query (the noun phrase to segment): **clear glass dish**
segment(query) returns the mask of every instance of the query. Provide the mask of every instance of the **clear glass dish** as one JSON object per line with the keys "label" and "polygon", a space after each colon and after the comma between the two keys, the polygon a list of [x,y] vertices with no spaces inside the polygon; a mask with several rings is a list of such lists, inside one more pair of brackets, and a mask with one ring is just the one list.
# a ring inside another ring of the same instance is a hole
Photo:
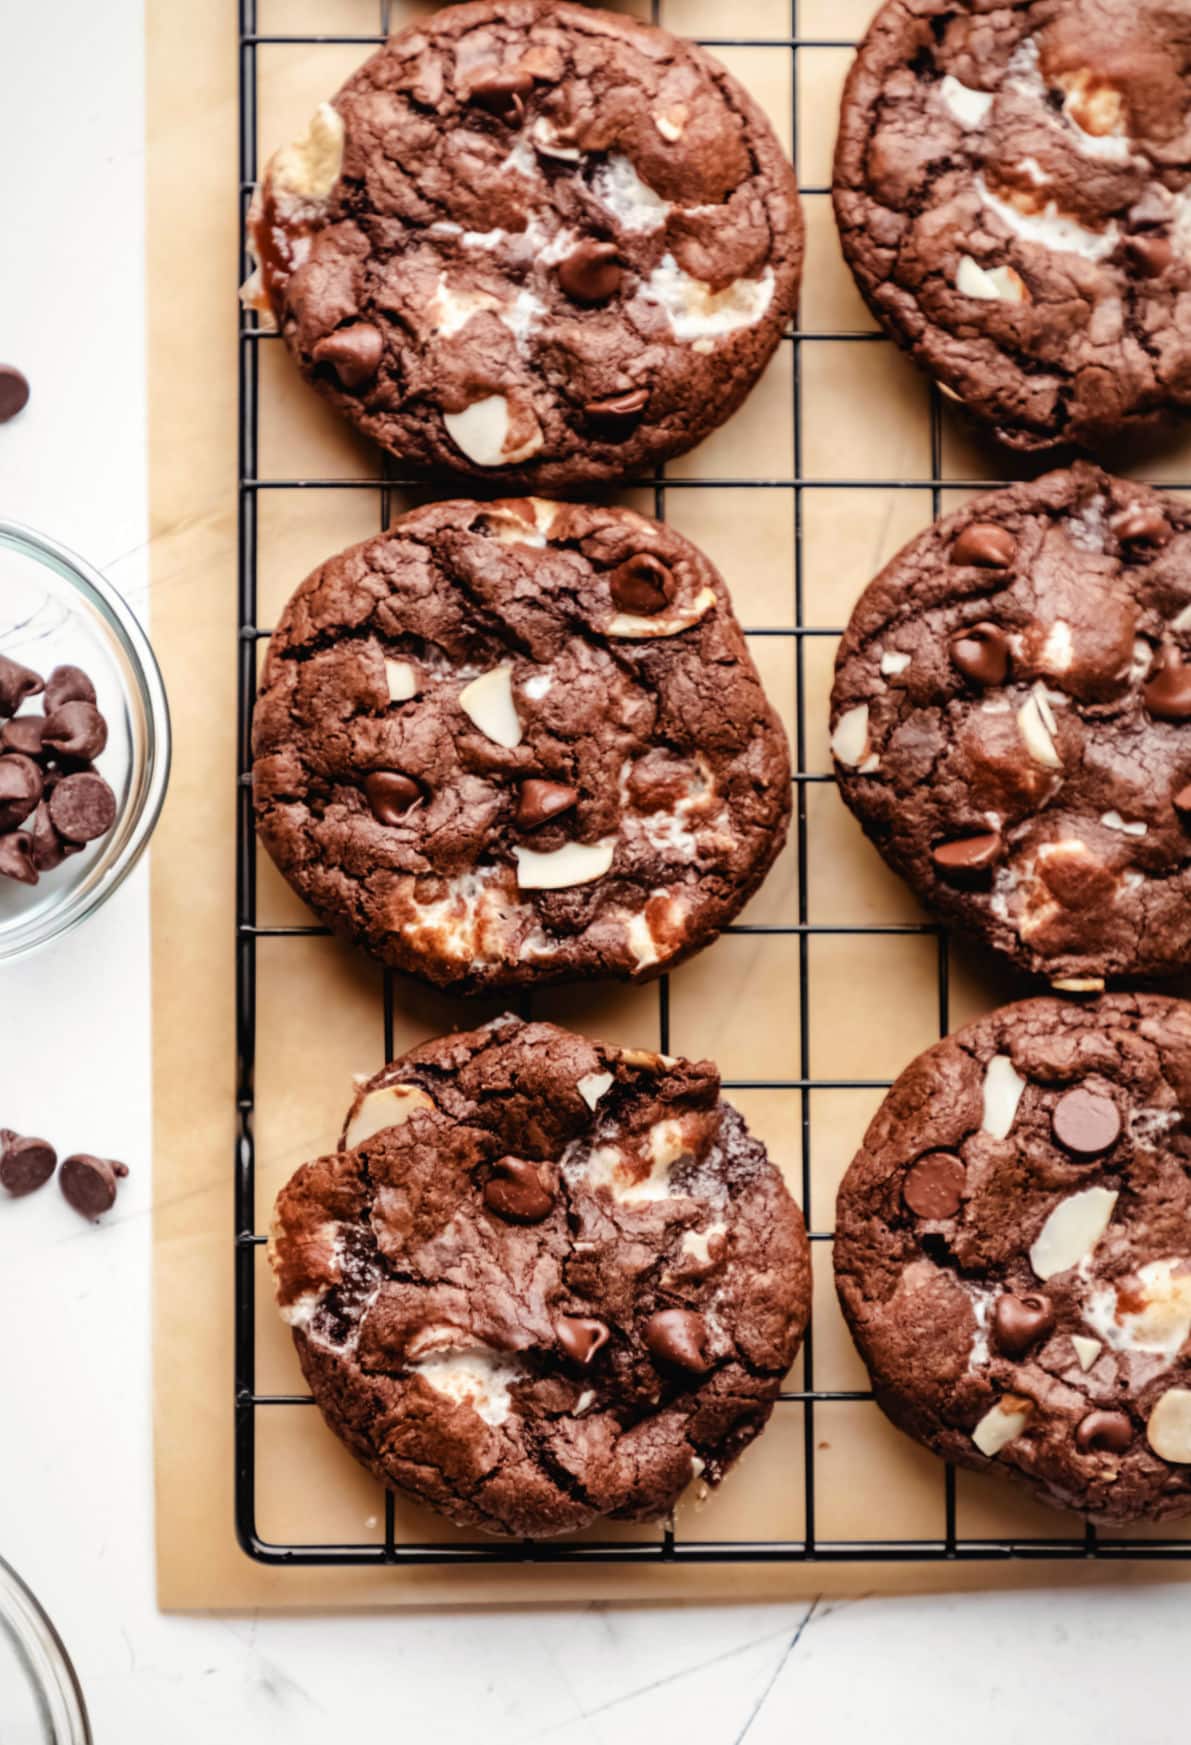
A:
{"label": "clear glass dish", "polygon": [[0,1558],[0,1736],[6,1745],[91,1745],[92,1737],[79,1681],[61,1639],[40,1604],[11,1567]]}
{"label": "clear glass dish", "polygon": [[[0,652],[45,675],[56,665],[73,664],[86,671],[96,686],[98,705],[108,722],[109,742],[95,765],[117,794],[118,814],[112,831],[29,886],[0,876],[0,963],[16,959],[77,927],[118,889],[142,855],[160,813],[167,785],[170,756],[170,725],[164,685],[147,637],[114,586],[86,562],[48,537],[10,522],[0,521]],[[33,698],[21,713],[39,711],[39,699]]]}

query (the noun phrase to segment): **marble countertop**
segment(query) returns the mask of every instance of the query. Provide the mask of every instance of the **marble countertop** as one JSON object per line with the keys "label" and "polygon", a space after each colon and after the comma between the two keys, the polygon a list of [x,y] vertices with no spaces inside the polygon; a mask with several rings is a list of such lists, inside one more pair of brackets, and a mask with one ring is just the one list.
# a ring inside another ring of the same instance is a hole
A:
{"label": "marble countertop", "polygon": [[[960,1735],[970,1745],[1045,1735],[1049,1745],[1134,1737],[1157,1743],[1182,1737],[1183,1662],[1191,1596],[1178,1584],[801,1605],[649,1609],[586,1607],[526,1613],[161,1617],[153,1598],[149,1283],[151,1199],[147,881],[144,868],[81,934],[4,974],[0,1123],[53,1133],[62,1146],[126,1157],[133,1171],[107,1227],[83,1226],[50,1191],[0,1208],[0,1367],[7,1413],[0,1463],[0,1551],[23,1573],[56,1619],[81,1673],[100,1745],[197,1744],[217,1734],[227,1745],[256,1745],[268,1727],[292,1745],[383,1725],[386,1734],[420,1743],[611,1745],[672,1735],[687,1745],[773,1745],[795,1735],[826,1745],[865,1736],[926,1741]],[[0,126],[7,177],[0,355],[29,374],[34,396],[24,416],[0,430],[0,513],[43,528],[101,565],[140,611],[147,612],[143,272],[142,14],[139,0],[69,0],[21,6],[0,6],[0,56],[9,73]]]}

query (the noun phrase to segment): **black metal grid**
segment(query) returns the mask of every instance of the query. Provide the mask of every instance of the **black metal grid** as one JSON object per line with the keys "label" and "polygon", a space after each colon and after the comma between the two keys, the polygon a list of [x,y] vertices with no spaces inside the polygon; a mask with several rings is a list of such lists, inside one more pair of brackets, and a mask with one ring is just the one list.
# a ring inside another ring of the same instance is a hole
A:
{"label": "black metal grid", "polygon": [[[803,1539],[698,1540],[678,1538],[671,1523],[656,1541],[399,1543],[394,1496],[385,1493],[384,1541],[352,1543],[281,1543],[263,1540],[257,1529],[256,1412],[313,1403],[308,1395],[258,1393],[255,1376],[255,1255],[266,1241],[256,1200],[254,1143],[257,940],[326,935],[326,927],[258,925],[256,898],[256,845],[250,791],[250,732],[257,677],[257,645],[270,631],[258,623],[258,502],[261,491],[371,490],[378,494],[381,529],[389,524],[392,492],[426,483],[401,477],[385,457],[378,478],[261,478],[258,468],[259,345],[277,338],[246,316],[239,332],[238,639],[238,753],[236,935],[237,1132],[235,1170],[235,1516],[238,1538],[250,1558],[272,1565],[418,1565],[538,1563],[692,1564],[1001,1562],[1007,1560],[1180,1560],[1191,1556],[1191,1544],[1176,1539],[1109,1537],[1073,1521],[1070,1536],[975,1539],[958,1534],[955,1468],[941,1467],[945,1531],[938,1537],[831,1540],[817,1534],[815,1507],[815,1407],[824,1403],[873,1401],[871,1391],[815,1389],[812,1328],[803,1343],[802,1388],[783,1390],[776,1411],[802,1406],[805,1522]],[[732,925],[727,933],[791,936],[798,940],[799,1074],[791,1079],[724,1080],[725,1091],[770,1090],[796,1092],[801,1112],[801,1201],[813,1245],[831,1244],[832,1231],[814,1228],[811,1185],[812,1092],[884,1090],[891,1081],[811,1076],[810,943],[815,936],[922,935],[936,940],[939,1035],[949,1029],[949,945],[945,930],[932,924],[822,925],[808,920],[808,786],[833,780],[831,773],[808,770],[803,650],[808,637],[838,637],[840,630],[804,623],[803,500],[809,490],[928,491],[937,517],[943,490],[991,489],[1008,481],[943,477],[941,399],[930,389],[930,478],[803,478],[802,355],[805,345],[837,341],[887,343],[879,332],[794,330],[783,337],[793,349],[793,478],[668,478],[665,473],[625,483],[652,489],[655,515],[664,520],[669,490],[787,490],[793,503],[794,624],[788,628],[748,627],[748,635],[790,637],[794,644],[796,692],[794,825],[798,888],[796,925]],[[377,0],[376,34],[262,34],[258,29],[258,0],[239,0],[240,213],[242,228],[258,171],[258,49],[263,45],[360,45],[361,54],[387,40],[391,0]],[[788,36],[700,36],[704,47],[788,49],[791,59],[792,140],[798,145],[799,51],[852,48],[852,38],[799,35],[799,0],[790,0]],[[382,1017],[386,1061],[393,1056],[394,1009],[401,983],[385,972]],[[669,977],[658,979],[658,1047],[669,1050]],[[802,185],[804,195],[827,195],[829,188]],[[241,255],[240,282],[251,264]],[[649,0],[655,23],[661,0]]]}

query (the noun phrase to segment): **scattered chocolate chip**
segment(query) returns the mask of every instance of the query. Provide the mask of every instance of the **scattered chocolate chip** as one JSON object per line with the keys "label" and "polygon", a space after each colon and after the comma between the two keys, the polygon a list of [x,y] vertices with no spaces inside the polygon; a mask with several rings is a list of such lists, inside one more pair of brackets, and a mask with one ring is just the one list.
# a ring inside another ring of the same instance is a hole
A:
{"label": "scattered chocolate chip", "polygon": [[22,823],[36,807],[41,798],[44,788],[43,774],[37,763],[24,754],[14,752],[0,756],[0,831],[7,831]]}
{"label": "scattered chocolate chip", "polygon": [[38,872],[53,870],[69,855],[80,851],[80,845],[65,842],[53,826],[47,801],[43,799],[37,807],[30,830],[31,849],[33,863]]}
{"label": "scattered chocolate chip", "polygon": [[982,687],[991,688],[1003,684],[1008,674],[1010,662],[1008,639],[999,626],[988,622],[981,622],[960,631],[951,638],[950,651],[952,662],[964,676]]}
{"label": "scattered chocolate chip", "polygon": [[0,365],[0,423],[7,422],[20,413],[28,402],[30,395],[29,383],[23,373],[14,366],[8,365]]}
{"label": "scattered chocolate chip", "polygon": [[532,1162],[509,1156],[494,1163],[491,1175],[484,1185],[483,1198],[486,1205],[501,1217],[519,1223],[535,1223],[547,1218],[554,1206],[554,1194],[543,1182],[539,1169]]}
{"label": "scattered chocolate chip", "polygon": [[339,329],[316,342],[311,353],[314,363],[331,367],[342,386],[348,389],[358,389],[375,377],[384,351],[383,336],[377,328],[368,323],[361,322]]}
{"label": "scattered chocolate chip", "polygon": [[48,802],[51,820],[59,833],[73,843],[82,844],[95,840],[111,829],[116,819],[117,807],[115,795],[106,780],[96,772],[88,771],[67,776],[54,787]]}
{"label": "scattered chocolate chip", "polygon": [[1154,506],[1135,502],[1113,515],[1109,522],[1110,529],[1122,543],[1166,544],[1171,535],[1171,527],[1161,510]]}
{"label": "scattered chocolate chip", "polygon": [[23,831],[10,831],[0,835],[0,876],[7,877],[24,884],[33,885],[38,882],[38,874],[33,858],[31,837]]}
{"label": "scattered chocolate chip", "polygon": [[669,1309],[657,1312],[646,1322],[644,1330],[645,1343],[653,1356],[660,1363],[676,1367],[694,1374],[705,1374],[711,1366],[708,1350],[707,1330],[703,1317],[691,1310]]}
{"label": "scattered chocolate chip", "polygon": [[20,1136],[8,1129],[0,1131],[0,1184],[12,1196],[23,1196],[40,1188],[53,1174],[57,1166],[56,1152],[44,1139]]}
{"label": "scattered chocolate chip", "polygon": [[1001,838],[998,832],[985,832],[939,844],[932,851],[932,861],[941,872],[959,875],[987,870],[994,864],[1001,852]]}
{"label": "scattered chocolate chip", "polygon": [[515,818],[518,827],[527,830],[532,830],[573,808],[579,799],[579,791],[572,786],[538,778],[530,778],[522,783]]}
{"label": "scattered chocolate chip", "polygon": [[953,564],[992,568],[1006,568],[1012,564],[1017,550],[1016,539],[1004,528],[992,523],[973,523],[963,530],[952,545],[950,559]]}
{"label": "scattered chocolate chip", "polygon": [[562,1316],[556,1324],[556,1335],[560,1346],[567,1358],[576,1363],[585,1366],[591,1363],[597,1353],[609,1340],[609,1329],[603,1322],[593,1317],[577,1316]]}
{"label": "scattered chocolate chip", "polygon": [[1093,1452],[1122,1453],[1128,1448],[1133,1440],[1133,1425],[1125,1413],[1099,1410],[1086,1415],[1077,1427],[1075,1439],[1078,1449],[1085,1453]]}
{"label": "scattered chocolate chip", "polygon": [[41,755],[45,717],[41,715],[22,715],[6,721],[0,733],[0,746],[6,751],[14,751],[35,759]]}
{"label": "scattered chocolate chip", "polygon": [[519,69],[494,68],[476,75],[468,95],[469,101],[513,125],[520,126],[524,116],[524,99],[532,89],[532,76]]}
{"label": "scattered chocolate chip", "polygon": [[594,305],[609,300],[620,287],[622,276],[615,245],[608,242],[587,238],[581,240],[557,266],[558,283],[569,298],[584,305]]}
{"label": "scattered chocolate chip", "polygon": [[595,422],[618,426],[636,418],[644,409],[649,399],[649,389],[639,388],[623,393],[589,401],[584,404],[584,413]]}
{"label": "scattered chocolate chip", "polygon": [[1123,1123],[1116,1104],[1109,1096],[1094,1092],[1083,1086],[1078,1086],[1064,1093],[1052,1111],[1052,1128],[1055,1138],[1064,1149],[1079,1157],[1091,1158],[1101,1156],[1110,1150],[1120,1135]]}
{"label": "scattered chocolate chip", "polygon": [[1124,247],[1128,259],[1140,275],[1147,278],[1159,278],[1167,271],[1173,259],[1173,248],[1171,242],[1165,237],[1154,235],[1132,235],[1125,238]]}
{"label": "scattered chocolate chip", "polygon": [[97,699],[93,683],[83,669],[70,665],[61,665],[54,668],[45,683],[44,707],[47,714],[55,712],[67,703],[76,702],[96,703]]}
{"label": "scattered chocolate chip", "polygon": [[128,1168],[122,1163],[86,1154],[76,1154],[64,1159],[59,1174],[61,1191],[69,1204],[82,1215],[93,1220],[110,1210],[116,1199],[118,1179],[128,1176]]}
{"label": "scattered chocolate chip", "polygon": [[992,1328],[994,1342],[1001,1354],[1017,1359],[1053,1331],[1056,1316],[1050,1300],[1042,1294],[1031,1293],[1020,1298],[1006,1293],[998,1297],[993,1311]]}
{"label": "scattered chocolate chip", "polygon": [[383,771],[370,773],[364,780],[364,789],[375,818],[383,825],[392,827],[401,823],[408,812],[421,799],[421,789],[413,779],[400,772]]}
{"label": "scattered chocolate chip", "polygon": [[46,718],[41,740],[45,749],[61,757],[90,762],[101,754],[107,743],[107,724],[95,705],[79,699],[64,704]]}
{"label": "scattered chocolate chip", "polygon": [[1161,667],[1145,686],[1143,692],[1144,702],[1150,714],[1160,719],[1179,721],[1191,719],[1191,669],[1184,666],[1181,652],[1175,648],[1170,648]]}
{"label": "scattered chocolate chip", "polygon": [[672,571],[658,559],[647,553],[637,553],[617,566],[608,578],[613,603],[622,611],[638,615],[651,615],[660,611],[673,599],[676,585]]}
{"label": "scattered chocolate chip", "polygon": [[6,656],[0,654],[0,717],[8,718],[14,715],[28,698],[41,692],[44,688],[42,679],[38,674]]}
{"label": "scattered chocolate chip", "polygon": [[961,1204],[966,1175],[964,1164],[957,1155],[943,1151],[933,1151],[919,1158],[908,1173],[903,1186],[903,1200],[910,1211],[920,1218],[935,1220],[952,1216]]}

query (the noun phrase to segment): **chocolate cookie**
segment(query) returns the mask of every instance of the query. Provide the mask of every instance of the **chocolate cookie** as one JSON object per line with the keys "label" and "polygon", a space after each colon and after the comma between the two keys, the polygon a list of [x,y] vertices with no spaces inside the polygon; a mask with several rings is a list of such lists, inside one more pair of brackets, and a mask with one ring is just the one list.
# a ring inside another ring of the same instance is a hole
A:
{"label": "chocolate cookie", "polygon": [[338,1152],[302,1167],[279,1196],[269,1252],[279,1301],[312,1391],[330,1426],[375,1476],[473,1529],[539,1537],[578,1529],[601,1517],[651,1520],[665,1513],[695,1475],[713,1485],[765,1424],[808,1321],[811,1267],[802,1217],[764,1151],[720,1094],[713,1066],[602,1046],[553,1026],[504,1017],[477,1031],[423,1044],[359,1090]]}
{"label": "chocolate cookie", "polygon": [[1153,995],[1111,995],[1086,1005],[1045,998],[1010,1006],[965,1027],[915,1060],[891,1088],[840,1188],[835,1245],[836,1279],[843,1310],[872,1376],[878,1401],[897,1425],[950,1461],[980,1469],[999,1465],[1047,1501],[1110,1524],[1185,1514],[1191,1502],[1191,1005]]}
{"label": "chocolate cookie", "polygon": [[307,136],[271,158],[248,220],[259,271],[245,288],[246,301],[274,317],[303,374],[356,426],[411,466],[547,486],[641,474],[696,443],[734,411],[762,371],[796,307],[804,236],[794,174],[762,112],[725,69],[694,46],[632,20],[574,4],[495,0],[451,6],[394,36],[316,113]]}
{"label": "chocolate cookie", "polygon": [[271,641],[254,722],[255,790],[260,836],[285,876],[323,918],[390,965],[466,992],[591,974],[647,979],[712,939],[759,885],[785,839],[791,792],[788,746],[766,700],[720,576],[678,533],[628,510],[519,499],[483,504],[455,501],[413,511],[385,534],[330,560],[296,590]]}
{"label": "chocolate cookie", "polygon": [[889,0],[870,27],[845,89],[835,169],[835,204],[845,253],[869,307],[894,338],[973,412],[995,424],[1000,439],[1025,450],[1069,442],[1089,444],[1191,402],[1191,12],[1182,0]]}
{"label": "chocolate cookie", "polygon": [[841,793],[882,853],[930,906],[1022,965],[1065,987],[1099,986],[1106,976],[1173,974],[1191,962],[1191,664],[1191,505],[1081,465],[971,502],[908,545],[862,595],[840,647],[832,700],[833,748]]}

